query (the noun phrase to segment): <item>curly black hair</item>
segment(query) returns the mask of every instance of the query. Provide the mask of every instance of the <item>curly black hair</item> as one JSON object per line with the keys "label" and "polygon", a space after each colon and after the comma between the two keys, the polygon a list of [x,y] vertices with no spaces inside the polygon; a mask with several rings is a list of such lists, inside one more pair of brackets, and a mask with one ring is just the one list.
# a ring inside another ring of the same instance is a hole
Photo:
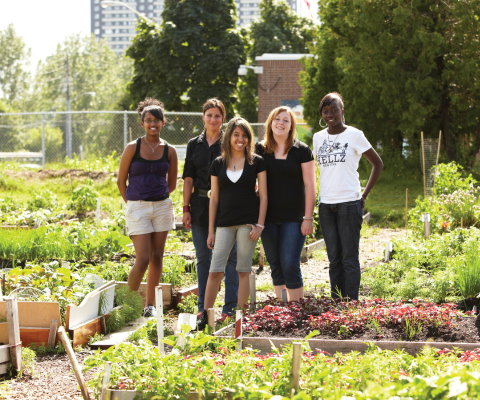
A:
{"label": "curly black hair", "polygon": [[[143,122],[145,112],[144,111],[148,111],[152,113],[155,117],[165,121],[164,112],[165,112],[164,105],[162,102],[154,98],[148,97],[144,101],[140,102],[137,108],[137,112]],[[145,108],[150,108],[147,110]]]}

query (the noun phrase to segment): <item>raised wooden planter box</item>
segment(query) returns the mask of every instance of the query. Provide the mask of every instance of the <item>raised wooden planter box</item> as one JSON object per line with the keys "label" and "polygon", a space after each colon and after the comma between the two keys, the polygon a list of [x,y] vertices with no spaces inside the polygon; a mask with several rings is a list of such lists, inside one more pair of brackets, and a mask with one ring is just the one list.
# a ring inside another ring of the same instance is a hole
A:
{"label": "raised wooden planter box", "polygon": [[[104,400],[134,400],[135,396],[139,395],[142,396],[143,394],[142,392],[138,392],[130,390],[106,389],[105,394]],[[204,397],[197,392],[190,392],[186,394],[182,398],[186,400],[198,400]],[[156,394],[149,394],[148,398],[152,397]],[[227,395],[227,399],[231,399],[231,395]],[[212,392],[211,397],[217,397]]]}
{"label": "raised wooden planter box", "polygon": [[[412,355],[418,354],[425,346],[441,350],[446,348],[451,349],[456,348],[465,351],[480,348],[480,343],[435,342],[416,342],[394,341],[369,341],[374,345],[383,350],[396,350],[401,349]],[[353,351],[364,353],[368,347],[368,343],[357,340],[342,340],[310,339],[308,343],[312,351],[320,349],[333,355],[337,352],[346,353]],[[280,350],[282,346],[303,340],[299,338],[270,338],[242,337],[242,348],[250,347],[259,350],[259,354],[264,355],[271,353],[272,344]],[[221,330],[214,335],[220,338],[231,338],[227,336],[220,336]]]}
{"label": "raised wooden planter box", "polygon": [[193,294],[197,295],[198,297],[198,286],[194,286],[178,291],[176,297],[176,304],[182,303],[182,302],[188,295]]}

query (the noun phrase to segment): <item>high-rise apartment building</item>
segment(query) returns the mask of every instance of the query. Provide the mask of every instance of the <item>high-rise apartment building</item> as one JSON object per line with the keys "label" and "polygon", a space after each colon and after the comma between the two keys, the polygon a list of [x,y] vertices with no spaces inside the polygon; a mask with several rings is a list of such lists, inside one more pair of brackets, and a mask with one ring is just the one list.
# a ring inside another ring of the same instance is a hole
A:
{"label": "high-rise apartment building", "polygon": [[[138,15],[124,6],[120,5],[112,5],[105,8],[101,7],[101,0],[91,0],[91,31],[98,39],[103,38],[108,39],[109,47],[118,54],[121,54],[130,46],[132,37],[135,35],[135,27],[138,19]],[[161,21],[161,15],[164,5],[164,0],[122,0],[122,2],[127,4],[141,13],[143,13],[150,19],[158,23]]]}
{"label": "high-rise apartment building", "polygon": [[[239,17],[238,24],[241,27],[245,27],[249,25],[254,21],[257,21],[260,17],[260,10],[259,5],[261,0],[235,0],[237,7],[238,19]],[[289,5],[294,12],[297,12],[297,2],[302,0],[286,0]]]}
{"label": "high-rise apartment building", "polygon": [[[101,0],[91,0],[91,31],[98,39],[103,38],[107,38],[110,48],[120,55],[130,46],[132,37],[135,35],[135,27],[138,19],[138,15],[124,6],[120,5],[112,5],[105,8],[101,7]],[[260,12],[259,5],[261,0],[235,0],[238,14],[238,25],[244,28],[260,18]],[[161,18],[161,14],[164,7],[164,0],[120,0],[139,12],[144,14],[149,18],[160,24]],[[294,12],[297,12],[297,2],[302,0],[286,0]]]}

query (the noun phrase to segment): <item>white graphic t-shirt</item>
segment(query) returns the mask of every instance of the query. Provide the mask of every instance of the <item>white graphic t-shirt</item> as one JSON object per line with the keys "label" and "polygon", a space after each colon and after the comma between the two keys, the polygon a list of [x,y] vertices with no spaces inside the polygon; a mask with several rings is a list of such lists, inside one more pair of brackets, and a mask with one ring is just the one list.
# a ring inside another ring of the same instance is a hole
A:
{"label": "white graphic t-shirt", "polygon": [[363,153],[372,147],[366,138],[363,132],[348,125],[346,130],[338,135],[329,135],[326,129],[316,133],[313,138],[314,155],[320,167],[320,195],[319,202],[329,204],[334,204],[358,200],[361,198],[361,186],[360,186],[358,170],[359,161]]}

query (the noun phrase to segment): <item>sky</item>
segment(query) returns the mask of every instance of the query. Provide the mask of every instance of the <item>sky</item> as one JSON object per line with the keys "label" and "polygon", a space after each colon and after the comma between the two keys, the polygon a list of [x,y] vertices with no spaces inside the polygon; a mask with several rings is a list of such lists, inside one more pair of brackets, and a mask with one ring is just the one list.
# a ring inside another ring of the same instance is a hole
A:
{"label": "sky", "polygon": [[[85,36],[90,34],[90,0],[0,0],[0,30],[5,30],[9,24],[13,24],[17,35],[21,36],[32,53],[30,60],[30,71],[34,72],[39,61],[55,53],[58,44],[63,42],[67,37],[78,33]],[[300,7],[299,14],[306,17],[311,17],[304,0],[297,0]],[[317,14],[317,0],[308,0],[311,6],[311,11],[315,18]]]}

